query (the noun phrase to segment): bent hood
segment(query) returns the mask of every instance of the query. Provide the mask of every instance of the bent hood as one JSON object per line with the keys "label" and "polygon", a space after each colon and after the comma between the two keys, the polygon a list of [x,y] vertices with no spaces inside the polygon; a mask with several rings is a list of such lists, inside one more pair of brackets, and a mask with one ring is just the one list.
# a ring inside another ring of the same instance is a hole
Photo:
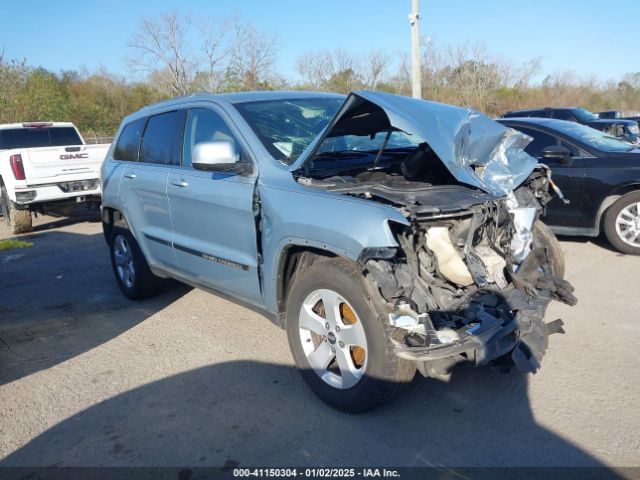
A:
{"label": "bent hood", "polygon": [[[371,127],[380,125],[379,132],[391,127],[419,137],[427,143],[457,180],[498,196],[503,196],[511,192],[531,174],[537,164],[537,160],[526,153],[523,149],[532,139],[516,130],[506,127],[473,110],[439,103],[379,92],[359,91],[350,94],[332,121],[293,166],[292,170],[300,169],[310,159],[325,138],[344,134],[345,123],[349,126],[349,132],[356,132],[360,129],[370,131]],[[367,103],[380,108],[382,112],[372,109]],[[363,110],[369,110],[364,115]]]}

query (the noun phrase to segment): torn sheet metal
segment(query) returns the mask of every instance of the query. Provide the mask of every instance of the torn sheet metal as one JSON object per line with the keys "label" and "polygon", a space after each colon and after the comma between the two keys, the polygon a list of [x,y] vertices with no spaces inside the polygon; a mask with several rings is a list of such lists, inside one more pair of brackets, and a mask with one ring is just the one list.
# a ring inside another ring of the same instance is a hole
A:
{"label": "torn sheet metal", "polygon": [[[426,141],[451,173],[458,181],[477,187],[496,196],[503,196],[514,190],[518,186],[531,174],[537,163],[536,159],[527,154],[523,149],[532,139],[528,136],[504,126],[473,110],[439,103],[379,92],[360,91],[350,94],[337,116],[328,127],[336,124],[338,119],[348,114],[348,105],[353,104],[354,96],[369,102],[381,108],[389,119],[389,123],[395,128],[419,137]],[[306,158],[301,158],[296,168],[303,164]],[[324,136],[330,136],[330,131],[325,131]],[[303,157],[312,157],[312,151]]]}
{"label": "torn sheet metal", "polygon": [[513,216],[515,232],[511,241],[511,248],[514,258],[518,265],[523,262],[530,252],[533,238],[533,227],[537,213],[535,208],[516,208],[508,210]]}

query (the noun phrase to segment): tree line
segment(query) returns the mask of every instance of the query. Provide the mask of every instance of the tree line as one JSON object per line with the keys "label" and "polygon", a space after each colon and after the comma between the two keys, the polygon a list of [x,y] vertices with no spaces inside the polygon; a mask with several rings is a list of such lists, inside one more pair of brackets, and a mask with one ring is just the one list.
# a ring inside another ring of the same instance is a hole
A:
{"label": "tree line", "polygon": [[[278,70],[278,42],[274,35],[261,31],[238,15],[221,18],[196,18],[172,11],[159,17],[142,19],[135,34],[130,37],[128,68],[135,81],[102,69],[98,71],[52,71],[28,64],[26,60],[8,59],[0,52],[0,123],[45,120],[74,122],[86,137],[113,136],[123,117],[152,102],[200,91],[217,93],[250,90],[294,89],[328,91],[346,93],[355,89],[371,89],[406,95],[411,93],[409,58],[407,54],[377,50],[355,53],[344,49],[309,51],[300,55],[295,64],[299,80],[289,81]],[[481,42],[467,43],[453,47],[442,48],[432,44],[422,52],[422,96],[426,99],[475,108],[492,117],[516,108],[548,106],[582,106],[594,111],[609,110],[640,111],[640,72],[630,72],[619,79],[601,82],[594,76],[582,78],[569,70],[550,74],[540,81],[541,61],[537,59],[520,62],[491,54]]]}

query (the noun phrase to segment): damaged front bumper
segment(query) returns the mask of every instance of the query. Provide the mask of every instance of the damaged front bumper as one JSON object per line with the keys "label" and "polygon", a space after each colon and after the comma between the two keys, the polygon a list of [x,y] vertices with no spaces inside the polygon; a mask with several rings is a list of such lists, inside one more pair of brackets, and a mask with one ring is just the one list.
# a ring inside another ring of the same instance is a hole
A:
{"label": "damaged front bumper", "polygon": [[[431,315],[440,315],[441,311],[418,315],[413,325],[408,321],[406,312],[390,314],[389,321],[393,329],[392,337],[396,342],[396,354],[403,359],[414,361],[422,375],[430,377],[441,377],[449,374],[451,367],[462,362],[469,362],[476,366],[486,365],[499,360],[502,366],[514,365],[520,372],[535,373],[540,367],[540,363],[548,346],[548,335],[555,333],[564,333],[562,320],[557,320],[547,323],[543,322],[544,312],[550,299],[541,297],[522,305],[522,297],[517,289],[513,289],[506,297],[502,308],[497,308],[490,314],[485,303],[471,301],[471,307],[465,311],[456,314],[474,319],[464,327],[457,330],[451,330],[442,336],[442,330],[436,330],[431,321]],[[404,321],[403,326],[398,328],[398,320]],[[511,302],[515,311],[508,306]]]}

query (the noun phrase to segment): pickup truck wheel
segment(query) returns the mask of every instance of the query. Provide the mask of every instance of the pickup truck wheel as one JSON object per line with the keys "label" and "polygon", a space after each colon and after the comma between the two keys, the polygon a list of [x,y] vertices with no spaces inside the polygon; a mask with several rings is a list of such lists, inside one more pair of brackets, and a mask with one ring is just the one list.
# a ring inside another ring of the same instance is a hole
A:
{"label": "pickup truck wheel", "polygon": [[124,295],[133,300],[137,300],[150,297],[157,293],[162,286],[163,280],[153,274],[138,244],[129,230],[114,227],[111,232],[109,244],[112,267],[118,284]]}
{"label": "pickup truck wheel", "polygon": [[290,347],[296,364],[307,384],[322,401],[339,410],[351,413],[361,413],[372,409],[388,401],[397,394],[401,387],[412,379],[415,373],[415,365],[396,356],[386,328],[383,322],[384,316],[357,266],[340,258],[317,262],[301,272],[296,273],[287,299],[287,330]]}
{"label": "pickup truck wheel", "polygon": [[2,213],[6,224],[13,234],[18,234],[27,233],[32,231],[32,218],[30,210],[18,210],[15,205],[9,198],[6,189],[3,185],[0,193],[2,206]]}
{"label": "pickup truck wheel", "polygon": [[627,254],[636,255],[640,255],[640,191],[635,191],[623,196],[619,199],[607,210],[604,220],[604,228],[605,234],[610,243],[619,251]]}
{"label": "pickup truck wheel", "polygon": [[534,224],[533,229],[534,243],[539,243],[547,248],[548,257],[552,267],[553,275],[564,279],[565,271],[565,264],[564,255],[561,249],[560,243],[555,235],[548,226],[538,219]]}

